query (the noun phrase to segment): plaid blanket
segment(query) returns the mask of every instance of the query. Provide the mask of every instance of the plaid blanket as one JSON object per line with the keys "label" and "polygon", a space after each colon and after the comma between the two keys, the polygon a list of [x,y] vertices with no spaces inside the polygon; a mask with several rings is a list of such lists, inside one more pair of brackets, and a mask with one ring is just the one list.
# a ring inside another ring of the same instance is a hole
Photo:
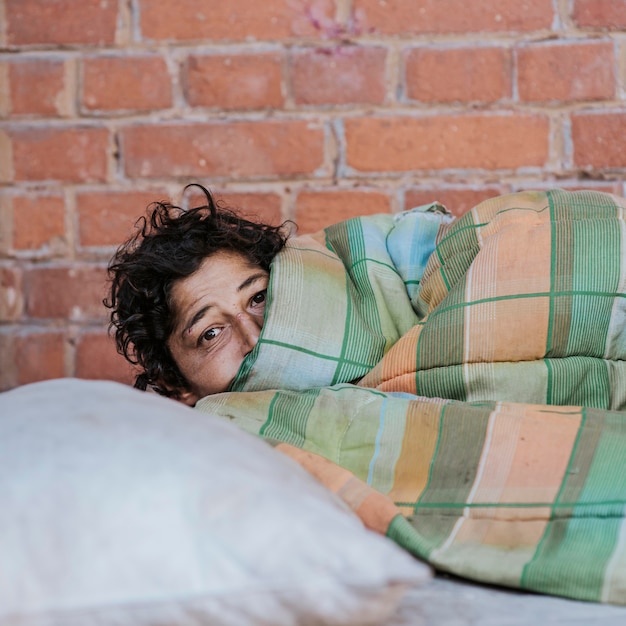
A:
{"label": "plaid blanket", "polygon": [[349,220],[312,237],[295,238],[277,258],[271,272],[268,312],[259,343],[244,363],[230,392],[204,398],[196,408],[224,417],[274,442],[345,499],[366,522],[439,569],[476,580],[588,600],[626,604],[626,419],[621,411],[626,405],[625,200],[601,193],[552,191],[508,195],[485,202],[454,222],[437,203],[406,214]]}

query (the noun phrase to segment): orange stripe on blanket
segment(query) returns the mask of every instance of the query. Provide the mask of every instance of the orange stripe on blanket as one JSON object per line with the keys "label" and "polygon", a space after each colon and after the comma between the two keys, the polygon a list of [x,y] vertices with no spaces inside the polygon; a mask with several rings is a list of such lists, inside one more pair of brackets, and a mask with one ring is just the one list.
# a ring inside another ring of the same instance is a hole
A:
{"label": "orange stripe on blanket", "polygon": [[[581,412],[579,407],[553,407],[504,404],[497,418],[493,435],[493,444],[485,464],[483,479],[477,489],[474,502],[492,501],[497,491],[497,501],[501,503],[553,503],[565,477],[573,448],[581,423]],[[509,453],[510,461],[505,458]]]}
{"label": "orange stripe on blanket", "polygon": [[[394,485],[388,495],[395,502],[417,502],[428,482],[429,472],[439,434],[439,426],[442,407],[442,402],[423,402],[409,404],[401,452],[395,467]],[[402,511],[405,516],[413,514],[415,510],[411,507]]]}
{"label": "orange stripe on blanket", "polygon": [[538,214],[533,211],[520,211],[501,214],[496,220],[501,229],[487,237],[482,238],[483,247],[470,266],[465,278],[465,339],[464,362],[470,362],[519,361],[541,359],[545,356],[550,311],[548,295],[551,287],[550,272],[545,270],[551,266],[551,229],[547,212]]}
{"label": "orange stripe on blanket", "polygon": [[491,416],[492,423],[480,463],[481,469],[475,480],[469,501],[459,522],[455,538],[455,542],[480,543],[505,546],[521,545],[532,546],[539,541],[550,518],[552,504],[556,499],[567,472],[572,450],[583,418],[579,407],[551,407],[504,403]]}
{"label": "orange stripe on blanket", "polygon": [[375,388],[388,392],[393,391],[399,391],[416,394],[415,363],[417,345],[422,326],[416,325],[403,335],[376,366],[357,384],[362,387]]}
{"label": "orange stripe on blanket", "polygon": [[393,502],[384,495],[370,487],[347,470],[319,455],[301,449],[285,443],[280,443],[274,447],[297,462],[307,471],[327,488],[341,498],[348,507],[357,514],[367,528],[381,534],[385,535],[391,522],[400,512]]}

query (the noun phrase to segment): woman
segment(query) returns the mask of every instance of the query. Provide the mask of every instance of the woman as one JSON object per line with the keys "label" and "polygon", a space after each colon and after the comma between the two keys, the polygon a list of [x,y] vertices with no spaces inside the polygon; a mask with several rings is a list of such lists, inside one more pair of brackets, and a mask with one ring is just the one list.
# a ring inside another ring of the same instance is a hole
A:
{"label": "woman", "polygon": [[256,344],[263,321],[270,263],[286,242],[285,228],[253,223],[217,206],[208,190],[198,185],[206,197],[207,204],[187,211],[166,203],[155,203],[148,219],[142,217],[140,231],[118,250],[109,267],[112,278],[110,299],[104,304],[112,309],[111,320],[115,328],[118,349],[129,361],[143,369],[137,377],[135,386],[144,390],[149,386],[161,393],[193,406],[200,397],[226,390],[244,358]]}

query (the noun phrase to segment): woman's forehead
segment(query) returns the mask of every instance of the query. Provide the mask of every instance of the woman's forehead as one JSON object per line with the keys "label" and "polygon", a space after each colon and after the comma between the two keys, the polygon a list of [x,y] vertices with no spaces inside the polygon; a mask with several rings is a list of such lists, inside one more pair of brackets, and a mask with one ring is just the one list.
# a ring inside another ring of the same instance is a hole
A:
{"label": "woman's forehead", "polygon": [[218,305],[223,299],[235,296],[257,280],[268,275],[267,271],[254,264],[245,256],[238,252],[228,250],[214,253],[204,259],[198,269],[190,275],[174,282],[171,291],[171,298],[175,316],[181,321],[188,309],[198,305],[205,307]]}

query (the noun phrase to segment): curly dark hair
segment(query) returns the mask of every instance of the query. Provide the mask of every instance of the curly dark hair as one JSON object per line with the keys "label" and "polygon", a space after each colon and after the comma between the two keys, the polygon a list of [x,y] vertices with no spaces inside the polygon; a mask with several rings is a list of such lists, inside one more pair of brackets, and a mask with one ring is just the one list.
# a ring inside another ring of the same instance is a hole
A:
{"label": "curly dark hair", "polygon": [[167,344],[175,323],[171,294],[174,283],[193,274],[207,257],[221,250],[238,252],[252,263],[268,270],[272,260],[285,244],[288,235],[287,222],[277,226],[248,221],[229,209],[219,206],[205,187],[194,183],[184,188],[198,187],[206,197],[206,204],[187,210],[165,202],[155,202],[148,207],[147,217],[141,217],[135,225],[138,232],[118,248],[109,265],[110,292],[103,302],[110,310],[110,330],[115,329],[115,338],[118,352],[142,371],[137,375],[134,387],[145,390],[150,387],[163,395],[176,398],[184,391],[189,390],[189,385],[173,358]]}

